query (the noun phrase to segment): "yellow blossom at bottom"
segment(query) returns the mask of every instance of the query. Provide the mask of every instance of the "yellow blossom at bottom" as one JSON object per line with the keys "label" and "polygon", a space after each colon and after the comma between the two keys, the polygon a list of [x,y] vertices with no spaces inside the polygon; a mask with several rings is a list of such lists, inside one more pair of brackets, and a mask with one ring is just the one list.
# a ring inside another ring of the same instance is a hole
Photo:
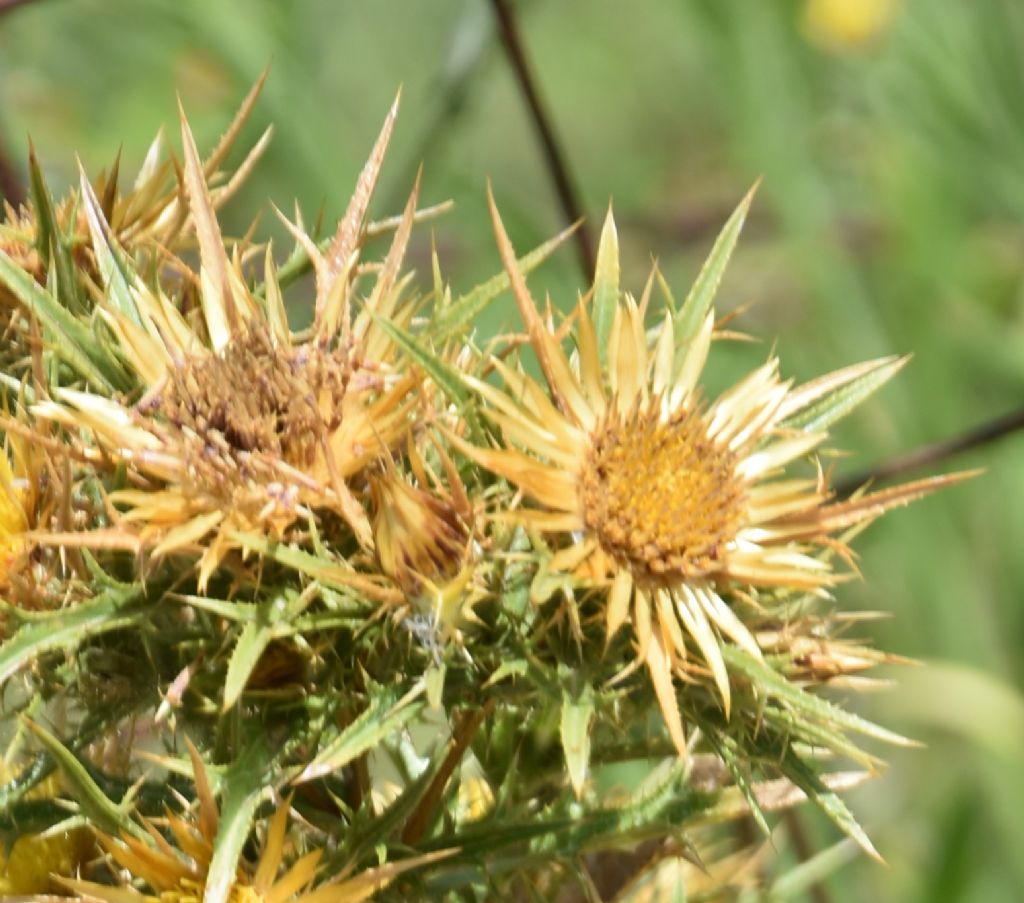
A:
{"label": "yellow blossom at bottom", "polygon": [[[47,836],[39,835],[25,835],[16,840],[5,859],[0,853],[0,898],[15,894],[43,893],[51,889],[51,876],[71,876],[90,854],[93,844],[90,834],[83,829],[73,829]],[[31,793],[32,797],[44,799],[56,795],[59,788],[57,782],[52,778],[44,782]],[[8,780],[11,776],[7,768],[0,764],[0,779]]]}

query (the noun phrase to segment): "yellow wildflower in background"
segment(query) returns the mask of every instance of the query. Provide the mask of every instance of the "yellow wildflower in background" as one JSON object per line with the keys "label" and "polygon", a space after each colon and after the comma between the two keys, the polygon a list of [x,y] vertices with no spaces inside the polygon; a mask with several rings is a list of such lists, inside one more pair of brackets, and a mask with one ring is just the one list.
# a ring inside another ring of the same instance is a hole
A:
{"label": "yellow wildflower in background", "polygon": [[840,51],[860,48],[879,38],[889,28],[900,6],[899,0],[807,0],[802,10],[801,25],[804,32],[812,42],[826,49]]}
{"label": "yellow wildflower in background", "polygon": [[[492,363],[505,382],[504,390],[467,376],[509,446],[484,449],[452,437],[467,456],[513,483],[535,504],[519,513],[522,521],[551,536],[560,546],[548,566],[608,589],[605,616],[608,639],[630,620],[637,643],[637,661],[647,665],[668,728],[681,753],[686,745],[672,678],[690,681],[710,676],[717,687],[726,718],[730,711],[730,681],[721,645],[730,642],[761,659],[761,646],[728,600],[745,587],[821,591],[839,579],[821,552],[842,547],[831,535],[923,494],[932,483],[913,484],[831,505],[825,476],[789,477],[786,468],[823,444],[827,433],[788,427],[786,421],[828,392],[873,372],[883,381],[903,364],[900,359],[884,358],[831,374],[799,388],[781,377],[774,357],[713,401],[705,401],[698,384],[714,335],[714,312],[708,311],[688,345],[677,349],[673,315],[667,310],[650,335],[645,326],[649,298],[615,297],[604,366],[590,309],[582,300],[576,308],[573,340],[578,352],[570,359],[537,311],[491,197],[491,210],[501,255],[544,378],[544,386],[495,357]],[[617,238],[610,214],[602,237],[594,295],[608,288],[601,280],[618,282]],[[749,195],[737,214],[742,223]]]}

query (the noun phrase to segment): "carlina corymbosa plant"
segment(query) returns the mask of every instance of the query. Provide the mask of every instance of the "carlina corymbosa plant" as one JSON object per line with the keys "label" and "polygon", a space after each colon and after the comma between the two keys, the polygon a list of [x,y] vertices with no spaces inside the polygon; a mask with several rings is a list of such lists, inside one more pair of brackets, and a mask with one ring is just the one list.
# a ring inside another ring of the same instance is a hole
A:
{"label": "carlina corymbosa plant", "polygon": [[[526,278],[570,233],[518,258],[488,194],[502,272],[464,294],[451,291],[435,253],[425,285],[404,264],[414,226],[447,206],[420,207],[418,178],[403,212],[375,222],[367,215],[398,108],[391,110],[339,225],[320,236],[297,214],[283,221],[296,246],[283,260],[251,230],[228,238],[216,216],[261,154],[269,130],[232,174],[223,168],[256,102],[261,79],[212,153],[202,157],[182,112],[180,161],[156,143],[126,194],[117,165],[56,202],[33,155],[31,202],[0,226],[4,452],[0,460],[0,670],[5,783],[0,789],[4,894],[55,894],[100,901],[258,901],[709,900],[770,881],[765,840],[773,813],[809,801],[871,855],[878,855],[839,794],[875,774],[882,761],[855,741],[910,742],[849,712],[839,700],[874,681],[864,672],[892,659],[850,631],[864,616],[842,610],[833,594],[852,571],[849,541],[875,517],[961,478],[953,475],[837,498],[819,458],[832,425],[900,371],[905,358],[883,357],[796,385],[773,356],[714,398],[701,388],[705,361],[725,334],[712,303],[753,196],[748,193],[722,230],[692,288],[678,301],[656,269],[636,297],[620,287],[618,239],[611,212],[602,231],[594,280],[571,303],[537,305]],[[520,326],[493,340],[474,327],[489,306],[503,303]]]}

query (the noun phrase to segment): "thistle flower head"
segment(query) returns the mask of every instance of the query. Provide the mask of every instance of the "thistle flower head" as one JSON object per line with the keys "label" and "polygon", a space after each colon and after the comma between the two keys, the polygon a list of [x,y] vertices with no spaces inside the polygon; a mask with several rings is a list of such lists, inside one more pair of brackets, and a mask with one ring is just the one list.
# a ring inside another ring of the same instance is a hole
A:
{"label": "thistle flower head", "polygon": [[370,478],[372,519],[377,563],[381,571],[399,586],[415,613],[424,614],[446,635],[459,636],[459,627],[472,618],[472,607],[481,595],[474,581],[481,550],[478,513],[456,468],[445,450],[438,445],[434,448],[444,473],[443,478],[428,466],[414,443],[410,442],[405,453],[410,473],[404,473],[392,462]]}
{"label": "thistle flower head", "polygon": [[239,247],[232,253],[224,246],[206,176],[184,115],[185,186],[199,244],[201,268],[191,279],[199,286],[201,323],[191,323],[161,285],[150,286],[136,273],[130,287],[131,302],[117,306],[105,299],[100,311],[145,392],[137,404],[71,389],[56,391],[54,400],[35,405],[36,416],[91,434],[96,447],[83,453],[124,463],[138,486],[111,494],[114,503],[126,509],[122,524],[126,542],[152,547],[157,555],[201,549],[200,582],[202,586],[232,548],[240,531],[281,539],[294,522],[322,509],[338,515],[361,546],[372,547],[372,528],[362,505],[346,482],[403,439],[422,390],[416,377],[397,368],[395,349],[377,319],[407,323],[414,306],[403,298],[405,283],[399,272],[416,210],[417,186],[397,227],[391,248],[382,262],[365,266],[377,276],[368,294],[361,295],[359,253],[366,236],[363,220],[395,117],[392,109],[347,212],[325,254],[299,226],[286,222],[316,273],[315,320],[310,335],[299,335],[289,327],[275,265],[267,248],[262,292],[247,284]]}
{"label": "thistle flower head", "polygon": [[[714,336],[715,320],[711,309],[666,310],[650,334],[645,326],[651,297],[646,292],[640,303],[618,292],[617,238],[610,214],[604,230],[594,291],[602,306],[594,312],[582,301],[575,310],[575,355],[567,355],[531,298],[492,200],[492,213],[501,253],[546,384],[542,385],[495,359],[494,364],[507,385],[504,391],[470,378],[509,445],[486,449],[456,440],[468,456],[516,485],[533,502],[519,516],[555,539],[557,549],[549,566],[606,588],[605,621],[609,641],[628,620],[632,622],[639,661],[648,667],[668,727],[681,753],[686,745],[672,680],[713,680],[728,718],[732,691],[722,645],[732,643],[760,661],[761,646],[734,603],[743,592],[760,589],[821,591],[839,578],[822,552],[842,549],[833,534],[924,493],[919,483],[845,502],[833,502],[823,473],[794,479],[786,469],[821,445],[827,433],[799,421],[799,415],[828,392],[869,376],[879,385],[898,370],[903,361],[889,357],[837,372],[800,388],[781,378],[774,357],[708,404],[702,400],[698,382]],[[737,232],[750,200],[749,195],[732,219]],[[679,346],[680,323],[688,320],[695,326]]]}

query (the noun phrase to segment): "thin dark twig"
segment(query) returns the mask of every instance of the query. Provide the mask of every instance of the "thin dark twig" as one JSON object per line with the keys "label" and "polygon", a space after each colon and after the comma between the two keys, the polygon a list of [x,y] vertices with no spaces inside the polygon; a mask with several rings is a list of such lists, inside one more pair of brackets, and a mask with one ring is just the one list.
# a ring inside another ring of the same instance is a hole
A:
{"label": "thin dark twig", "polygon": [[[497,18],[501,40],[529,109],[541,144],[545,160],[567,223],[574,223],[582,218],[582,210],[564,155],[555,136],[551,120],[542,103],[521,39],[511,0],[491,0]],[[585,278],[590,279],[595,271],[596,257],[592,237],[584,225],[575,232],[576,245]]]}
{"label": "thin dark twig", "polygon": [[25,200],[26,193],[24,184],[15,167],[6,153],[2,142],[0,142],[0,199],[5,200],[16,208]]}
{"label": "thin dark twig", "polygon": [[33,2],[33,0],[0,0],[0,15],[11,11],[20,6]]}
{"label": "thin dark twig", "polygon": [[986,445],[1024,428],[1024,409],[1020,409],[990,421],[961,435],[924,446],[916,450],[896,456],[871,469],[844,479],[835,484],[835,491],[840,497],[849,495],[868,482],[875,482],[885,480],[934,465],[963,452]]}
{"label": "thin dark twig", "polygon": [[[796,810],[791,809],[784,811],[783,818],[798,860],[802,863],[809,861],[813,856],[815,852],[807,836],[799,814]],[[808,888],[808,894],[813,903],[831,903],[831,896],[827,888],[816,880]]]}

